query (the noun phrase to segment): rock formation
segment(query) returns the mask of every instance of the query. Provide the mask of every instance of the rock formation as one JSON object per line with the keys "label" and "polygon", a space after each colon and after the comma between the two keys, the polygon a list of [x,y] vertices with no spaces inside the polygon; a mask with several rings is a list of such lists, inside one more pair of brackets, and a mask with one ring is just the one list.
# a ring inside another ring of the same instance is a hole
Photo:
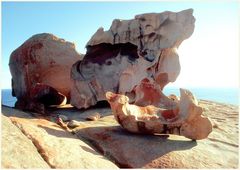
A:
{"label": "rock formation", "polygon": [[25,42],[11,54],[10,59],[9,65],[12,76],[12,92],[13,96],[16,96],[18,100],[16,104],[17,108],[32,110],[43,113],[44,111],[44,105],[58,105],[66,103],[66,98],[69,100],[72,83],[70,79],[70,71],[73,64],[80,59],[81,59],[81,55],[76,52],[74,44],[58,38],[51,34],[44,33],[42,34],[38,34],[33,36]]}
{"label": "rock formation", "polygon": [[144,107],[140,107],[136,105],[132,105],[128,103],[129,99],[127,96],[116,94],[109,92],[106,93],[106,97],[109,102],[115,118],[120,125],[127,130],[134,133],[153,134],[157,133],[162,134],[172,134],[181,135],[191,139],[197,140],[206,138],[212,130],[212,125],[209,119],[201,116],[203,111],[202,107],[198,106],[198,103],[195,97],[188,90],[180,89],[181,96],[180,101],[176,101],[176,105],[174,107],[164,106],[160,108],[151,105]]}
{"label": "rock formation", "polygon": [[[175,81],[180,71],[180,65],[177,50],[178,46],[193,33],[195,20],[192,14],[193,10],[190,9],[175,13],[167,11],[162,13],[150,13],[135,16],[133,20],[123,20],[115,19],[107,32],[100,27],[87,44],[87,52],[83,59],[75,63],[72,68],[71,77],[74,82],[73,88],[71,90],[71,104],[79,108],[86,108],[97,103],[99,101],[106,100],[105,94],[108,90],[116,93],[126,94],[132,103],[136,102],[145,105],[159,103],[159,101],[145,101],[138,101],[141,97],[135,92],[140,90],[140,84],[146,80],[151,87],[158,90],[159,94],[166,84]],[[139,92],[145,94],[143,90]],[[147,91],[151,90],[149,87]]]}
{"label": "rock formation", "polygon": [[175,81],[180,71],[180,65],[177,50],[178,46],[193,33],[195,20],[192,14],[193,10],[190,9],[175,13],[167,11],[162,13],[152,13],[137,15],[131,20],[123,20],[115,19],[112,24],[109,30],[105,32],[102,27],[94,34],[87,44],[87,52],[83,59],[76,51],[73,44],[50,34],[38,34],[32,37],[28,40],[11,54],[9,66],[12,76],[12,93],[18,100],[15,106],[21,109],[33,110],[41,113],[45,113],[45,106],[62,105],[69,101],[74,106],[78,108],[87,108],[95,104],[99,101],[106,100],[105,93],[109,91],[126,95],[129,97],[130,103],[143,106],[150,105],[161,106],[166,104],[171,106],[175,104],[163,94],[162,90],[167,83]]}

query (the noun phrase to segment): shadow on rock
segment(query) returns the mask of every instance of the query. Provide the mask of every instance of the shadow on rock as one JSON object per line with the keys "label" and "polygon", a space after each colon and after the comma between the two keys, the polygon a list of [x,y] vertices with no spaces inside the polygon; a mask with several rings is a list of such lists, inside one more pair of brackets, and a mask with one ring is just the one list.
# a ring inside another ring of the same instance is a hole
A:
{"label": "shadow on rock", "polygon": [[102,153],[109,158],[114,160],[121,168],[139,168],[146,167],[148,164],[157,159],[160,159],[171,152],[191,149],[197,145],[197,142],[181,137],[177,136],[157,135],[147,135],[133,134],[126,131],[119,126],[100,126],[98,127],[91,127],[78,129],[76,133],[79,137],[83,137],[95,146]]}
{"label": "shadow on rock", "polygon": [[10,107],[8,106],[2,105],[1,110],[2,108],[2,114],[7,117],[15,117],[22,118],[31,119],[35,119],[36,117],[39,118],[46,118],[46,116],[33,112],[27,111],[23,111],[18,109],[14,107]]}
{"label": "shadow on rock", "polygon": [[[76,138],[74,135],[62,130],[58,130],[54,128],[46,127],[48,126],[38,125],[38,127],[43,129],[50,135],[61,138]],[[58,128],[59,128],[59,126],[55,126]]]}

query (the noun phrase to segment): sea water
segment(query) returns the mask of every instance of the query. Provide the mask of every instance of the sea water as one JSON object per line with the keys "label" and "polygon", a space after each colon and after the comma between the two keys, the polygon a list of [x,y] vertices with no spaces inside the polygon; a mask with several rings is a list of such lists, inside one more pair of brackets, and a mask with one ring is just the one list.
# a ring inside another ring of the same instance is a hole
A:
{"label": "sea water", "polygon": [[[197,99],[207,100],[212,101],[229,104],[238,105],[239,105],[239,89],[237,88],[221,88],[218,87],[214,88],[186,88],[191,91]],[[165,95],[174,94],[178,96],[180,96],[180,90],[176,88],[170,88],[166,87],[163,91]]]}
{"label": "sea water", "polygon": [[12,94],[12,90],[10,89],[2,89],[1,92],[1,103],[4,105],[8,106],[13,107],[16,101],[17,101],[16,97],[13,97]]}
{"label": "sea water", "polygon": [[[198,99],[208,100],[223,103],[237,105],[239,105],[239,92],[237,88],[188,88],[196,97]],[[16,98],[12,96],[11,91],[11,89],[2,89],[1,100],[3,105],[7,105],[8,106],[13,107],[16,101]],[[165,95],[174,94],[178,96],[180,96],[180,92],[178,88],[168,87],[166,87],[163,91]]]}

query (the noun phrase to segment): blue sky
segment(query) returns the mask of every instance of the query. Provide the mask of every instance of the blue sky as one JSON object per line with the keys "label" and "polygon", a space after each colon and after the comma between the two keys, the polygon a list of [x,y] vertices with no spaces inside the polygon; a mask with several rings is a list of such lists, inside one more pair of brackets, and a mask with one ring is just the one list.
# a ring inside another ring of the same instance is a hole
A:
{"label": "blue sky", "polygon": [[166,2],[158,2],[2,2],[2,59],[1,84],[2,88],[11,88],[11,78],[8,66],[10,53],[34,34],[46,32],[55,34],[56,36],[75,43],[78,52],[85,53],[85,45],[98,28],[102,26],[106,29],[109,29],[113,19],[117,18],[122,19],[131,19],[137,14],[153,12],[174,11],[180,11],[189,8],[193,8],[196,21],[196,26],[193,35],[180,46],[179,50],[180,60],[182,68],[180,75],[174,84],[178,87],[191,86],[238,86],[239,68],[238,61],[239,53],[239,15],[238,11],[239,7],[239,2],[235,1],[216,2],[212,1],[202,1],[194,2],[188,1],[172,2],[174,1]]}

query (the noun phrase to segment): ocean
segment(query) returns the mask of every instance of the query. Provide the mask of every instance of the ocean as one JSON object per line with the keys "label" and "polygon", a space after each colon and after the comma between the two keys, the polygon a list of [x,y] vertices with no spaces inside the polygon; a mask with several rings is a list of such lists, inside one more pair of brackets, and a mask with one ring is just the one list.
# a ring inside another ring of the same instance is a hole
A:
{"label": "ocean", "polygon": [[[221,103],[231,104],[235,105],[239,105],[239,89],[237,88],[220,88],[216,87],[218,88],[185,88],[191,91],[197,99],[199,99],[213,101]],[[175,88],[170,88],[166,87],[163,91],[165,95],[174,94],[178,96],[180,96],[180,92],[179,89]]]}
{"label": "ocean", "polygon": [[[235,105],[239,105],[239,92],[237,88],[188,88],[196,97],[198,99],[208,100],[217,102],[231,104]],[[16,98],[11,96],[11,89],[3,89],[1,90],[2,94],[1,99],[3,105],[7,105],[8,106],[13,107],[16,101]],[[179,89],[170,87],[166,87],[163,92],[164,92],[165,95],[174,94],[178,96],[180,96],[180,92]]]}

